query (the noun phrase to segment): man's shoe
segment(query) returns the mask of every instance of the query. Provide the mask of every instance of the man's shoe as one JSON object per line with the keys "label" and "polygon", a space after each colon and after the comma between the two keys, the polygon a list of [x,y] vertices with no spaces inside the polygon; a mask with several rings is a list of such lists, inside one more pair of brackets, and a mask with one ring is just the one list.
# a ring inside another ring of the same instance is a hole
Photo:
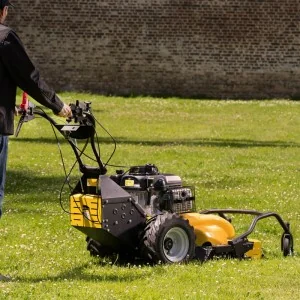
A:
{"label": "man's shoe", "polygon": [[10,281],[11,279],[11,277],[2,275],[0,273],[0,281]]}

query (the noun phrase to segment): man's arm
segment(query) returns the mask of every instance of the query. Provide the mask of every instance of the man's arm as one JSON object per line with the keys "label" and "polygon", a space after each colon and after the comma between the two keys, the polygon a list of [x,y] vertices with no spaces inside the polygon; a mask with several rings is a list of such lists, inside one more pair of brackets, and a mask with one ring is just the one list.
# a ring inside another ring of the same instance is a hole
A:
{"label": "man's arm", "polygon": [[2,60],[10,75],[18,87],[25,91],[34,99],[41,104],[53,110],[54,113],[64,116],[68,115],[68,109],[55,93],[41,78],[39,72],[29,58],[18,36],[11,30],[2,43],[1,48]]}

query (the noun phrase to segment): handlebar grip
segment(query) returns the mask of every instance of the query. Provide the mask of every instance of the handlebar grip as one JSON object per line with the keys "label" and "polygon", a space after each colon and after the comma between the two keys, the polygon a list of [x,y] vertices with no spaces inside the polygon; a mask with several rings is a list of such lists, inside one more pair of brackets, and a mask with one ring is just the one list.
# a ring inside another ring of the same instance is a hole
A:
{"label": "handlebar grip", "polygon": [[20,105],[20,109],[23,110],[27,111],[29,104],[28,97],[27,93],[23,91],[22,100],[21,104]]}
{"label": "handlebar grip", "polygon": [[70,121],[73,119],[76,123],[85,120],[86,118],[85,113],[89,114],[91,113],[90,108],[91,110],[90,104],[92,103],[88,102],[81,102],[78,100],[76,100],[75,104],[71,103],[70,105],[69,103],[72,113],[72,117],[71,117],[67,120]]}

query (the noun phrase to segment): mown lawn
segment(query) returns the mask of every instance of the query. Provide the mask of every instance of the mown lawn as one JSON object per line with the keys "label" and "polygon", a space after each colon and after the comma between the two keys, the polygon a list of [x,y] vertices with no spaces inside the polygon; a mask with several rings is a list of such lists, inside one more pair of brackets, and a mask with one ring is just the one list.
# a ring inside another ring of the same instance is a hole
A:
{"label": "mown lawn", "polygon": [[[77,100],[91,101],[97,118],[117,142],[117,150],[109,163],[120,167],[109,167],[109,174],[113,174],[115,170],[138,164],[155,163],[162,172],[179,174],[186,184],[195,186],[198,210],[209,208],[238,208],[277,212],[290,223],[294,235],[295,253],[294,257],[283,258],[280,247],[281,228],[274,218],[262,220],[252,236],[263,241],[265,257],[261,260],[214,260],[201,264],[198,260],[185,265],[158,265],[120,264],[114,260],[92,258],[86,250],[85,237],[69,225],[69,216],[61,208],[59,193],[64,181],[64,174],[56,140],[51,127],[45,120],[38,118],[24,125],[18,138],[11,137],[4,215],[0,222],[0,274],[11,275],[12,281],[0,283],[0,299],[246,299],[298,299],[300,292],[300,261],[298,253],[300,236],[300,102],[282,100],[262,101],[235,101],[164,99],[145,97],[127,98],[102,96],[86,94],[62,93],[61,98],[68,103]],[[108,160],[114,148],[113,143],[108,134],[99,127],[98,133],[103,161]],[[71,167],[75,159],[65,142],[59,138],[67,170]],[[249,226],[251,218],[237,216],[233,219],[237,232],[241,232]],[[62,207],[68,208],[67,191],[64,190]]]}

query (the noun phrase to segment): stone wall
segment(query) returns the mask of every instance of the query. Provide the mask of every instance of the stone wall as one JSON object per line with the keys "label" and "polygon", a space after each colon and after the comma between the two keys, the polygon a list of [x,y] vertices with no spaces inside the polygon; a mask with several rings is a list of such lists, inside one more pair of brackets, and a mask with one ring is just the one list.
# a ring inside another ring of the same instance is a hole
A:
{"label": "stone wall", "polygon": [[33,60],[39,67],[47,82],[57,90],[79,90],[118,95],[146,95],[221,98],[271,98],[275,97],[298,98],[300,94],[300,0],[122,0],[118,1],[106,0],[69,1],[65,0],[11,0],[15,5],[15,9],[10,9],[7,24],[17,31]]}

